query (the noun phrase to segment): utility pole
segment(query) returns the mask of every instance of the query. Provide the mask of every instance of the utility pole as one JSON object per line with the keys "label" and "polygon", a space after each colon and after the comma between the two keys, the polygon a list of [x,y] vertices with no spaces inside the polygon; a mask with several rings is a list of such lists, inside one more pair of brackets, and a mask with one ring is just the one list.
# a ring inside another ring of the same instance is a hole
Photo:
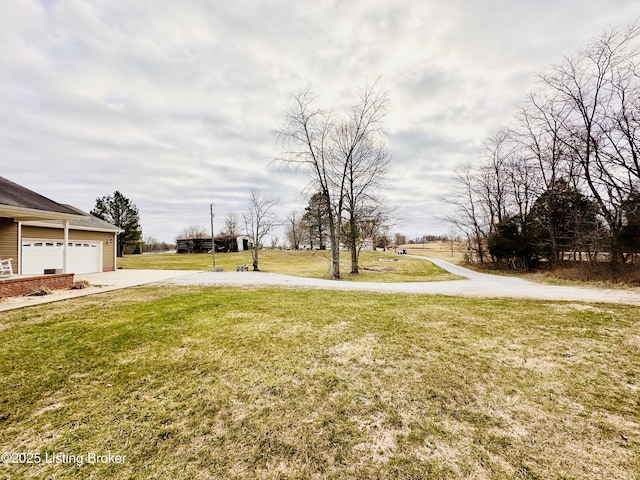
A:
{"label": "utility pole", "polygon": [[214,221],[213,204],[210,204],[210,210],[211,228],[211,232],[212,250],[211,248],[212,256],[212,264],[215,269],[216,264],[215,263],[215,250],[214,229]]}

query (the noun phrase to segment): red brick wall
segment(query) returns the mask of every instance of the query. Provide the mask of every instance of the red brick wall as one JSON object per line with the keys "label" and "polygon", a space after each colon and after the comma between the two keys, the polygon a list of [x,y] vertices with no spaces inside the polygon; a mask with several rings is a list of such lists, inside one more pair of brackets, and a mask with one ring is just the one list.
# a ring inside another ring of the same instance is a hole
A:
{"label": "red brick wall", "polygon": [[44,276],[20,278],[13,278],[4,280],[0,280],[0,297],[8,297],[25,295],[29,294],[38,289],[45,287],[51,290],[68,289],[72,288],[74,274],[54,274]]}

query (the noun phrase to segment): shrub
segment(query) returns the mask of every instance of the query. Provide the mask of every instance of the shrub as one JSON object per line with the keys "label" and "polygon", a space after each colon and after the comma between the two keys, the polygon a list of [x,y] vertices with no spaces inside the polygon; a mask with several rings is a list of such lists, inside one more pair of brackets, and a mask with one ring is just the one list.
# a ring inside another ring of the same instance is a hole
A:
{"label": "shrub", "polygon": [[75,280],[71,288],[72,289],[84,289],[90,286],[90,285],[89,281],[85,280],[77,280],[76,282]]}
{"label": "shrub", "polygon": [[30,293],[28,296],[43,296],[48,295],[52,293],[50,289],[44,286],[43,286],[39,288]]}

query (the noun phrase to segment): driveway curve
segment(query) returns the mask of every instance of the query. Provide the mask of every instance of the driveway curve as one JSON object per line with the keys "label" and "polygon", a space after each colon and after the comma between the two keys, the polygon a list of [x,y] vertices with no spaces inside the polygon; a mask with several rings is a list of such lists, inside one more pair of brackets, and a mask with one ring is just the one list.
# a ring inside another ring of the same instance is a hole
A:
{"label": "driveway curve", "polygon": [[427,260],[448,271],[465,279],[437,282],[378,283],[347,281],[339,281],[309,278],[262,272],[199,272],[168,279],[163,283],[177,285],[241,286],[256,287],[281,287],[338,290],[347,291],[363,291],[385,293],[437,294],[456,296],[500,298],[514,298],[562,301],[597,302],[636,305],[640,305],[640,293],[623,290],[551,285],[535,283],[524,279],[480,273],[439,259],[419,256],[410,257]]}

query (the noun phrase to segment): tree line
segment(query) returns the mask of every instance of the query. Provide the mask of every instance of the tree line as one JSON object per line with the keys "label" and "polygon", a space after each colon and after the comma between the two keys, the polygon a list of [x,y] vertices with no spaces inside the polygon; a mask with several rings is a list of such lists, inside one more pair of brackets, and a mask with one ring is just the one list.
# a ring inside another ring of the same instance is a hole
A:
{"label": "tree line", "polygon": [[[326,250],[330,243],[329,226],[328,217],[330,213],[327,207],[327,203],[320,192],[312,194],[303,213],[295,210],[288,215],[285,221],[285,233],[288,244],[293,249]],[[388,207],[381,210],[378,215],[374,217],[367,216],[357,219],[355,230],[352,225],[343,220],[339,239],[344,249],[361,249],[365,239],[370,239],[374,247],[384,249],[390,244],[392,240],[389,234],[389,228],[392,223],[391,215],[394,209]],[[359,236],[355,239],[354,231]]]}
{"label": "tree line", "polygon": [[541,260],[554,264],[568,260],[596,262],[606,259],[614,268],[632,261],[640,249],[640,27],[634,25],[623,29],[609,29],[578,52],[540,74],[540,88],[530,94],[515,116],[512,125],[497,132],[485,142],[481,161],[457,169],[455,192],[446,200],[455,207],[447,220],[455,225],[466,235],[473,258],[477,262],[500,261],[525,270],[535,267]]}

